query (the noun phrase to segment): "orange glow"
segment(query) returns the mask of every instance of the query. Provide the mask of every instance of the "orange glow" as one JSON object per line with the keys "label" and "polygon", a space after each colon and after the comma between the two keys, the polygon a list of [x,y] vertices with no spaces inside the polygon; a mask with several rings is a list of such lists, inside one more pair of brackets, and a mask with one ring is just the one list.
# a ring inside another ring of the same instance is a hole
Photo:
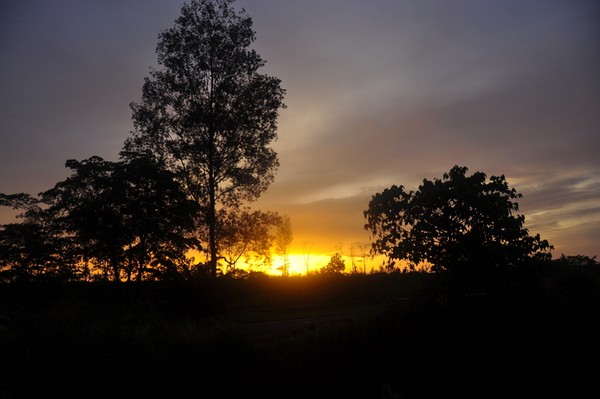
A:
{"label": "orange glow", "polygon": [[[289,268],[288,274],[291,276],[318,273],[323,267],[327,265],[334,253],[318,254],[311,254],[309,255],[296,253],[288,254]],[[370,258],[364,259],[358,256],[353,257],[348,255],[343,255],[342,257],[345,263],[345,273],[351,273],[353,270],[353,265],[356,272],[361,273],[370,273],[379,269],[382,263],[379,257],[372,259]],[[273,255],[271,266],[261,268],[257,266],[251,269],[255,271],[261,271],[274,276],[281,276],[284,263],[283,257],[278,255]],[[240,268],[246,269],[246,265],[240,265]]]}
{"label": "orange glow", "polygon": [[[325,253],[309,253],[293,252],[288,255],[288,260],[289,264],[288,275],[293,276],[304,275],[318,273],[323,267],[327,265],[335,251]],[[382,258],[378,256],[374,258],[367,257],[366,259],[359,255],[352,256],[344,253],[342,257],[345,263],[345,273],[352,273],[354,264],[354,270],[359,273],[371,273],[381,269],[382,265]],[[275,276],[279,276],[283,275],[284,260],[283,256],[272,253],[271,264],[263,266],[246,264],[242,259],[236,264],[236,268],[243,270],[258,272],[263,272],[269,275]],[[205,255],[193,250],[188,253],[188,257],[194,257],[196,262],[201,261],[205,259]]]}
{"label": "orange glow", "polygon": [[[330,258],[330,255],[316,254],[307,255],[301,254],[288,254],[289,268],[289,275],[305,275],[308,273],[313,273],[317,271],[328,263]],[[276,275],[281,275],[282,273],[281,269],[284,264],[284,260],[282,256],[273,256],[272,265],[268,271],[265,271],[269,274]]]}

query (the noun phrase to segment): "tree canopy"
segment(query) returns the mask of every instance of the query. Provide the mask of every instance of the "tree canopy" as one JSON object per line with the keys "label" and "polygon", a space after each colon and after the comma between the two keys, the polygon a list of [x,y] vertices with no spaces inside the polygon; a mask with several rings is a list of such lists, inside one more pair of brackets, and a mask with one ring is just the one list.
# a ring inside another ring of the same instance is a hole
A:
{"label": "tree canopy", "polygon": [[27,194],[0,195],[0,205],[10,206],[23,212],[18,216],[24,221],[2,226],[0,233],[0,268],[7,280],[50,279],[68,279],[89,277],[91,266],[105,276],[111,275],[115,281],[135,279],[140,280],[145,277],[167,279],[189,272],[189,259],[185,256],[188,250],[197,245],[197,240],[190,234],[195,227],[194,216],[197,211],[197,204],[189,199],[169,171],[163,169],[150,158],[133,158],[127,161],[113,162],[94,156],[81,161],[68,160],[65,165],[73,171],[70,176],[35,198]]}
{"label": "tree canopy", "polygon": [[276,238],[273,230],[279,226],[283,218],[274,212],[251,211],[247,209],[235,209],[231,212],[219,211],[219,226],[218,237],[219,251],[226,266],[227,272],[235,275],[237,262],[241,259],[250,267],[267,265],[271,265],[271,249]]}
{"label": "tree canopy", "polygon": [[184,5],[174,27],[160,33],[157,51],[160,70],[153,70],[145,80],[141,102],[131,104],[135,130],[125,146],[125,151],[150,154],[174,172],[191,198],[200,205],[201,212],[197,222],[208,227],[209,266],[212,274],[216,275],[217,261],[220,257],[217,239],[220,209],[236,207],[244,202],[255,200],[272,183],[278,164],[277,153],[269,146],[277,137],[277,121],[279,109],[285,107],[283,103],[284,90],[280,86],[280,79],[257,72],[266,62],[250,47],[255,39],[251,18],[242,10],[237,12],[232,6],[233,0],[194,0]]}
{"label": "tree canopy", "polygon": [[79,277],[79,271],[72,267],[73,262],[69,262],[68,254],[64,249],[69,245],[69,238],[57,231],[55,224],[43,208],[40,199],[30,195],[22,193],[8,195],[0,193],[0,205],[10,207],[21,212],[17,216],[22,222],[0,225],[0,280],[8,281],[47,280],[68,280]]}
{"label": "tree canopy", "polygon": [[128,281],[135,274],[139,281],[145,272],[175,275],[187,268],[185,254],[197,241],[188,235],[194,229],[194,215],[197,211],[197,205],[188,199],[170,172],[164,169],[152,159],[140,157],[118,162],[111,162],[96,156],[81,161],[69,160],[66,164],[73,172],[71,176],[42,194],[42,201],[50,206],[47,210],[58,230],[71,235],[73,248],[84,260],[108,267],[117,282],[124,276]]}
{"label": "tree canopy", "polygon": [[399,260],[407,260],[412,267],[422,262],[430,262],[434,270],[457,270],[478,267],[521,265],[537,259],[548,259],[551,246],[546,240],[542,240],[539,235],[531,236],[524,226],[525,217],[516,213],[519,209],[516,199],[523,197],[514,188],[510,188],[504,176],[492,176],[488,179],[485,173],[476,172],[469,176],[466,167],[455,166],[440,179],[429,180],[425,179],[416,191],[406,191],[403,186],[394,185],[373,196],[364,215],[367,221],[365,227],[373,236],[372,250],[387,257],[391,267]]}

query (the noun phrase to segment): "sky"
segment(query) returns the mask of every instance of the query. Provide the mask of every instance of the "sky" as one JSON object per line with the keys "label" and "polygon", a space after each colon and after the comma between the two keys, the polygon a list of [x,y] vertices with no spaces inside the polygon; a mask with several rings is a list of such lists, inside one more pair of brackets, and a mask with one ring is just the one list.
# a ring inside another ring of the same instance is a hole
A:
{"label": "sky", "polygon": [[[518,201],[528,229],[554,244],[553,256],[582,254],[589,256],[600,255],[600,5],[597,1],[513,0],[500,1],[466,0],[370,0],[238,0],[233,6],[244,9],[253,20],[257,38],[253,46],[268,64],[259,71],[282,79],[287,108],[280,111],[278,140],[273,144],[281,162],[275,181],[252,207],[290,216],[294,237],[291,250],[300,253],[307,247],[314,254],[346,253],[370,240],[363,213],[373,195],[394,184],[415,190],[423,179],[439,178],[456,164],[491,175],[502,175],[523,197]],[[156,65],[157,33],[173,26],[184,1],[134,0],[0,0],[0,192],[38,194],[70,175],[64,164],[67,159],[83,159],[96,155],[114,161],[133,128],[129,103],[140,101],[143,80]],[[10,214],[0,209],[0,223],[10,222]]]}

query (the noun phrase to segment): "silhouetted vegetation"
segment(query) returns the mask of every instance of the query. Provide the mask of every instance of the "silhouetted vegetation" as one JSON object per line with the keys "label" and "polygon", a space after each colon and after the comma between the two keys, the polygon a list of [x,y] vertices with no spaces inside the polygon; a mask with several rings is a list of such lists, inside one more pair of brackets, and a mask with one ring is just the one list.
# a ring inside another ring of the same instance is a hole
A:
{"label": "silhouetted vegetation", "polygon": [[225,274],[235,274],[239,272],[235,265],[243,258],[244,263],[250,267],[266,265],[271,265],[271,249],[276,239],[276,234],[272,231],[278,228],[283,222],[284,218],[273,212],[251,211],[247,209],[236,209],[223,213],[219,218],[220,222],[218,234],[222,258],[226,265]]}
{"label": "silhouetted vegetation", "polygon": [[251,18],[242,11],[236,11],[232,6],[233,0],[197,0],[184,5],[174,27],[161,32],[157,48],[158,61],[162,69],[151,72],[151,76],[144,81],[142,102],[132,104],[134,127],[133,136],[125,144],[125,151],[145,154],[156,158],[175,174],[188,194],[200,206],[200,216],[197,220],[205,245],[197,249],[207,252],[209,272],[213,277],[217,275],[217,264],[220,257],[219,239],[220,213],[236,208],[243,202],[255,200],[272,183],[278,164],[277,155],[270,145],[277,137],[277,119],[279,109],[283,107],[284,90],[280,86],[280,79],[257,72],[266,63],[251,46],[255,38]]}
{"label": "silhouetted vegetation", "polygon": [[553,263],[557,265],[569,267],[581,267],[585,268],[588,267],[596,267],[600,266],[600,263],[596,260],[597,256],[590,257],[585,255],[577,255],[569,256],[561,254],[560,258],[553,260]]}
{"label": "silhouetted vegetation", "polygon": [[373,252],[386,255],[392,268],[395,260],[406,260],[412,268],[422,262],[431,263],[433,270],[470,271],[474,268],[487,266],[492,267],[522,266],[526,264],[549,260],[552,247],[546,240],[542,240],[539,235],[531,236],[523,226],[525,219],[524,215],[512,214],[520,209],[515,199],[523,197],[515,189],[511,189],[503,176],[492,176],[488,179],[484,173],[476,172],[470,176],[466,176],[467,168],[455,166],[440,179],[429,180],[424,179],[417,191],[405,191],[403,186],[393,186],[373,196],[364,214],[367,221],[365,228],[371,231],[375,239],[372,245]]}
{"label": "silhouetted vegetation", "polygon": [[111,275],[113,280],[171,279],[178,275],[190,275],[190,261],[186,256],[187,251],[197,245],[197,240],[191,235],[195,226],[194,216],[198,213],[197,203],[189,200],[171,173],[149,158],[137,157],[119,162],[108,162],[97,156],[82,161],[70,160],[65,164],[73,171],[71,176],[35,198],[25,194],[1,195],[2,204],[21,210],[23,222],[7,225],[0,232],[0,262],[2,277],[6,280],[40,280],[108,279]]}
{"label": "silhouetted vegetation", "polygon": [[344,273],[345,269],[345,262],[342,257],[341,253],[336,253],[332,255],[329,261],[325,266],[321,268],[320,272],[327,274],[331,273],[335,273],[339,274]]}
{"label": "silhouetted vegetation", "polygon": [[[257,72],[266,63],[251,47],[255,37],[250,16],[232,7],[233,0],[196,0],[184,5],[173,27],[160,33],[157,49],[160,70],[153,70],[145,81],[141,103],[131,104],[135,131],[125,143],[118,162],[110,162],[96,156],[82,161],[70,160],[65,165],[74,172],[69,178],[37,197],[26,194],[0,195],[0,205],[20,209],[23,222],[2,226],[0,234],[0,278],[7,280],[56,280],[101,279],[126,280],[181,279],[203,274],[216,277],[218,273],[235,273],[238,260],[243,256],[252,264],[268,264],[273,235],[269,231],[287,220],[273,212],[250,211],[242,205],[258,198],[272,182],[278,165],[277,153],[269,146],[276,139],[278,111],[283,107],[284,92],[279,79]],[[196,251],[197,260],[186,256],[192,249]]]}
{"label": "silhouetted vegetation", "polygon": [[124,397],[253,397],[321,398],[338,397],[383,398],[392,392],[408,399],[448,397],[477,398],[533,397],[556,398],[594,398],[600,391],[597,375],[600,371],[597,312],[600,301],[600,270],[596,267],[571,268],[554,265],[525,271],[495,269],[481,276],[476,290],[449,274],[407,273],[360,275],[322,275],[310,277],[250,277],[246,279],[211,279],[185,283],[143,282],[136,286],[136,295],[129,296],[116,283],[0,284],[0,383],[13,399],[49,396]]}
{"label": "silhouetted vegetation", "polygon": [[293,236],[290,217],[286,217],[282,218],[281,223],[278,224],[275,236],[275,248],[277,253],[281,256],[283,260],[283,264],[280,268],[283,276],[289,275],[289,253],[290,245],[293,240]]}

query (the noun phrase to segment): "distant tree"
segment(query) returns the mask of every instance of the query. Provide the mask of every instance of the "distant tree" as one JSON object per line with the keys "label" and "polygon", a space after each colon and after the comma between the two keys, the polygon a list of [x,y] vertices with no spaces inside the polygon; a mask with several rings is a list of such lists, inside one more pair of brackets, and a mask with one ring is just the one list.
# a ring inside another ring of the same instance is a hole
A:
{"label": "distant tree", "polygon": [[560,258],[556,259],[553,261],[555,264],[572,267],[595,267],[600,265],[600,262],[597,261],[597,256],[592,257],[584,255],[573,255],[569,256],[561,254]]}
{"label": "distant tree", "polygon": [[290,218],[286,215],[281,218],[277,227],[275,239],[275,245],[277,253],[281,256],[283,260],[283,264],[281,267],[282,274],[285,276],[289,275],[289,247],[293,240],[293,236],[291,222]]}
{"label": "distant tree", "polygon": [[413,265],[426,261],[431,263],[434,271],[467,269],[475,267],[521,265],[534,260],[548,260],[552,246],[538,235],[531,236],[523,225],[526,217],[513,213],[518,211],[518,204],[514,200],[523,196],[511,189],[503,176],[492,176],[487,180],[485,173],[477,172],[467,177],[467,167],[455,166],[440,179],[429,180],[425,179],[416,192],[404,190],[403,186],[393,186],[373,196],[364,215],[367,220],[365,227],[375,239],[372,245],[373,252],[385,255],[389,260],[388,266],[393,267],[395,260],[407,260]]}
{"label": "distant tree", "polygon": [[260,264],[267,265],[271,263],[271,251],[275,238],[273,230],[281,221],[281,217],[273,212],[251,211],[246,207],[245,209],[233,209],[228,212],[222,210],[219,214],[219,226],[218,237],[219,251],[227,266],[227,273],[235,273],[238,261],[243,258],[246,263],[251,265]]}
{"label": "distant tree", "polygon": [[360,254],[360,258],[362,265],[362,272],[363,274],[367,274],[366,268],[367,264],[367,260],[371,257],[370,254],[370,247],[371,247],[368,243],[358,242],[356,245],[358,249]]}
{"label": "distant tree", "polygon": [[306,270],[306,275],[308,275],[309,274],[310,260],[312,246],[314,242],[310,240],[304,240],[303,243],[303,249],[304,259]]}
{"label": "distant tree", "polygon": [[125,145],[125,151],[151,154],[175,172],[188,194],[202,209],[197,223],[206,225],[208,231],[207,248],[209,257],[208,264],[211,275],[216,276],[219,254],[218,236],[218,210],[239,206],[242,202],[255,200],[272,183],[278,164],[277,155],[270,145],[276,138],[278,110],[284,107],[283,100],[284,92],[277,78],[258,73],[265,62],[251,46],[255,38],[251,19],[244,11],[238,12],[232,7],[234,0],[194,0],[184,5],[174,27],[160,33],[157,49],[158,61],[162,69],[153,71],[145,81],[141,103],[132,104],[135,131]]}
{"label": "distant tree", "polygon": [[340,252],[336,252],[330,259],[328,263],[321,269],[321,273],[330,274],[342,274],[345,270],[345,262]]}
{"label": "distant tree", "polygon": [[357,257],[356,252],[355,245],[353,242],[350,246],[350,252],[351,268],[351,272],[352,274],[356,274],[358,273],[358,269],[356,259]]}

